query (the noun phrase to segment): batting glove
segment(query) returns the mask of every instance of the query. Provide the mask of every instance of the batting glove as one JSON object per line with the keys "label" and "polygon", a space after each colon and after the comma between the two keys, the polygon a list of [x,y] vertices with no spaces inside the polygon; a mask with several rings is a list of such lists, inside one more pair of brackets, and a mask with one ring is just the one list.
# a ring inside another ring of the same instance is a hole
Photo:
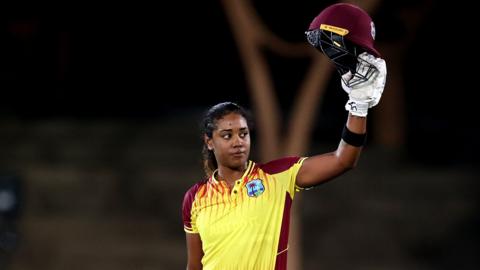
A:
{"label": "batting glove", "polygon": [[385,60],[378,58],[365,52],[359,55],[355,76],[350,71],[344,74],[341,81],[342,87],[349,95],[349,99],[344,108],[353,115],[364,117],[367,115],[368,109],[376,106],[379,102],[385,86],[387,72]]}

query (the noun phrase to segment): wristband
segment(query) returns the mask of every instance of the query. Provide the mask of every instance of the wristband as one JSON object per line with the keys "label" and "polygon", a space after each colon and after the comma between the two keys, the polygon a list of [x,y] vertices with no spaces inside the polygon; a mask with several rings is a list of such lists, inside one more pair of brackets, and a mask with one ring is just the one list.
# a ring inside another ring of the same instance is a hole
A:
{"label": "wristband", "polygon": [[342,140],[349,144],[353,146],[360,147],[364,145],[366,141],[366,133],[362,134],[354,133],[349,130],[345,124],[342,134]]}

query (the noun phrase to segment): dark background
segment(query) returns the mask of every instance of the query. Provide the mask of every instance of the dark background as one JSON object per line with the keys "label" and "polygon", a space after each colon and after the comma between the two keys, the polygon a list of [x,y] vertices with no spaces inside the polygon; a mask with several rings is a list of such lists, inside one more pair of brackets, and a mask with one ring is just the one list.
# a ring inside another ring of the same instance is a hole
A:
{"label": "dark background", "polygon": [[[220,1],[181,1],[146,3],[73,3],[52,5],[15,1],[0,6],[0,157],[3,186],[21,192],[22,208],[13,225],[0,227],[9,233],[7,238],[0,237],[0,247],[10,242],[0,255],[0,270],[4,254],[14,253],[13,269],[121,269],[176,269],[184,265],[184,238],[179,213],[183,192],[201,176],[199,131],[193,120],[199,120],[199,112],[220,101],[231,100],[250,108],[250,100],[241,59]],[[406,142],[398,149],[378,149],[373,132],[369,134],[369,146],[359,170],[339,182],[305,196],[303,221],[315,228],[305,228],[305,269],[317,269],[317,257],[333,269],[353,269],[347,262],[380,269],[456,269],[478,269],[478,170],[480,145],[477,111],[477,47],[474,41],[474,8],[464,2],[426,1],[382,1],[372,16],[376,24],[377,46],[387,46],[404,42],[409,36],[408,21],[418,14],[422,15],[400,67],[405,92]],[[314,16],[333,1],[264,1],[252,1],[263,21],[276,35],[290,42],[305,42],[304,33]],[[334,74],[316,117],[312,144],[322,150],[336,145],[345,119],[345,94],[340,87],[338,74]],[[266,50],[284,120],[309,64],[309,59],[283,58]],[[18,232],[18,253],[12,247],[17,238],[10,231]],[[94,242],[82,233],[89,231]]]}
{"label": "dark background", "polygon": [[[221,5],[216,1],[193,1],[184,3],[143,4],[56,6],[56,11],[34,6],[18,4],[2,11],[0,79],[3,85],[0,111],[2,115],[32,119],[51,117],[92,118],[101,117],[121,117],[161,118],[173,111],[205,106],[224,100],[234,100],[248,106],[249,101],[241,62]],[[399,3],[384,1],[372,16],[377,26],[377,43],[401,42],[406,34],[406,28],[400,18],[401,12],[428,7],[429,11],[423,14],[424,18],[417,31],[403,66],[408,123],[408,144],[413,156],[427,162],[448,163],[479,161],[476,152],[480,147],[475,135],[477,130],[473,115],[475,89],[472,58],[477,56],[471,42],[467,6],[460,4],[453,5],[442,1],[403,1]],[[274,33],[290,42],[304,42],[303,32],[317,12],[331,2],[323,1],[294,3],[290,1],[254,1],[258,12]],[[287,110],[308,61],[300,59],[284,59],[267,52],[283,109]],[[326,99],[322,114],[337,115],[344,112],[334,108],[344,97],[337,85],[335,77]],[[471,68],[466,67],[471,60]]]}

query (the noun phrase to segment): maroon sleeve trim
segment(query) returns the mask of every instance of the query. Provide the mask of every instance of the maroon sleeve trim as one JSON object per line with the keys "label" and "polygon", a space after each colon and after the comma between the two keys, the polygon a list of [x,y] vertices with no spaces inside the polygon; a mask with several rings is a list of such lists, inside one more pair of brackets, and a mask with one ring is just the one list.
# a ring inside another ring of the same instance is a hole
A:
{"label": "maroon sleeve trim", "polygon": [[191,209],[197,192],[200,187],[204,184],[205,184],[207,180],[203,180],[193,186],[185,193],[183,202],[182,211],[183,223],[185,227],[190,228],[191,228]]}

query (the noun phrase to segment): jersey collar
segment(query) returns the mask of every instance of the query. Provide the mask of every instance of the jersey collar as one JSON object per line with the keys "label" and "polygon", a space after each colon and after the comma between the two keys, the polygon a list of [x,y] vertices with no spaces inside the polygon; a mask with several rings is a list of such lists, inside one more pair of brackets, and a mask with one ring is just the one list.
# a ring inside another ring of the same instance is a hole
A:
{"label": "jersey collar", "polygon": [[[249,160],[247,163],[247,167],[244,173],[240,179],[245,179],[250,174],[254,167],[255,163],[253,161]],[[217,175],[218,171],[218,169],[216,169],[212,174],[211,178],[210,178],[212,183],[217,184],[219,184],[219,182],[216,178],[215,176]]]}

